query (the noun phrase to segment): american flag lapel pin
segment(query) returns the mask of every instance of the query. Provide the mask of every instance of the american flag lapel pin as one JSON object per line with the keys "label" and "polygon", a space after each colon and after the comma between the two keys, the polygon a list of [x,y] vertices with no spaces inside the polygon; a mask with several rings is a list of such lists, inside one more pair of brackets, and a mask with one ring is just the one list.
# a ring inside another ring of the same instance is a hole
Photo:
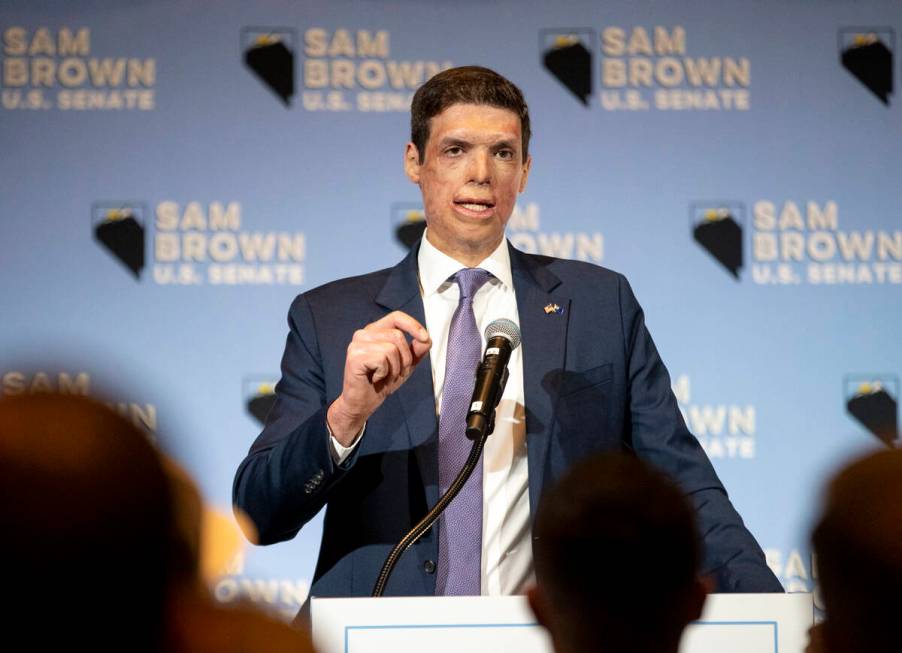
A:
{"label": "american flag lapel pin", "polygon": [[557,314],[559,315],[563,313],[563,309],[559,305],[555,303],[549,303],[544,307],[544,311],[546,315]]}

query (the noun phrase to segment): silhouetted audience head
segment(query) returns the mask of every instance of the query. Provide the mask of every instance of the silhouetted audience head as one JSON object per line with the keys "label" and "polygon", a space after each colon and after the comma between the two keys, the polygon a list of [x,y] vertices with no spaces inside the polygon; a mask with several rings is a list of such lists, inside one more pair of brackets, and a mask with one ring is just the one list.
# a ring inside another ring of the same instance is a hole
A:
{"label": "silhouetted audience head", "polygon": [[313,651],[308,637],[244,604],[225,608],[214,603],[201,579],[204,503],[195,483],[181,467],[161,455],[143,432],[102,404],[85,397],[42,393],[0,399],[0,559],[4,561],[4,579],[8,595],[16,602],[4,611],[4,644],[23,642],[28,650],[76,650],[193,653],[199,651]]}
{"label": "silhouetted audience head", "polygon": [[211,512],[205,506],[202,495],[190,475],[171,459],[163,458],[173,500],[173,517],[170,533],[171,540],[170,575],[171,584],[168,614],[167,653],[233,652],[252,653],[275,651],[292,651],[296,653],[311,653],[313,649],[309,636],[265,614],[246,601],[227,606],[215,603],[206,587],[203,571],[211,562],[208,558],[221,546],[230,543],[214,541],[221,538],[230,539],[227,534],[215,532],[210,521]]}
{"label": "silhouetted audience head", "polygon": [[14,640],[21,636],[30,650],[54,650],[50,647],[158,651],[163,630],[169,554],[170,496],[160,457],[142,432],[105,406],[84,397],[38,394],[0,399],[0,544],[8,596],[17,602],[4,615],[4,636]]}
{"label": "silhouetted audience head", "polygon": [[175,584],[194,587],[201,585],[202,581],[200,569],[201,565],[202,529],[204,513],[204,501],[199,489],[189,473],[172,459],[164,455],[163,462],[169,485],[169,489],[172,500],[172,522],[170,528],[170,579]]}
{"label": "silhouetted audience head", "polygon": [[698,578],[700,554],[694,512],[681,491],[666,477],[633,457],[601,453],[572,468],[541,500],[537,514],[533,547],[538,585],[529,591],[529,601],[540,622],[549,629],[557,653],[587,651],[676,652],[684,626],[699,616],[706,594],[705,584]]}
{"label": "silhouetted audience head", "polygon": [[898,620],[902,614],[902,449],[880,451],[857,460],[843,469],[829,484],[821,519],[814,529],[813,541],[826,617],[822,626],[823,648],[828,653],[859,651],[877,653],[902,651],[902,633]]}

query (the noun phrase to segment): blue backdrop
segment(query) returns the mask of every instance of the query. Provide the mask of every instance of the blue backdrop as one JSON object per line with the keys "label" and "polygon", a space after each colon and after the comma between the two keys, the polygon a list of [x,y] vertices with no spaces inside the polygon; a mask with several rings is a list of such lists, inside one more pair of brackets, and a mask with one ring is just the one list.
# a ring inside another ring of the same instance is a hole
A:
{"label": "blue backdrop", "polygon": [[[522,249],[598,262],[627,274],[637,292],[687,418],[782,581],[791,590],[816,589],[806,538],[823,480],[848,453],[897,440],[902,266],[902,117],[896,92],[902,5],[895,0],[627,1],[546,3],[298,1],[219,2],[6,0],[0,10],[0,300],[0,389],[5,395],[48,388],[93,394],[104,383],[122,400],[117,407],[158,437],[195,475],[210,500],[228,511],[232,474],[256,435],[278,372],[289,303],[297,293],[333,279],[392,265],[422,218],[419,192],[401,173],[410,95],[424,79],[447,66],[477,63],[494,68],[522,87],[533,115],[533,174],[509,226],[509,238]],[[223,602],[244,594],[289,614],[304,598],[319,542],[318,520],[288,543],[247,551],[215,585]]]}

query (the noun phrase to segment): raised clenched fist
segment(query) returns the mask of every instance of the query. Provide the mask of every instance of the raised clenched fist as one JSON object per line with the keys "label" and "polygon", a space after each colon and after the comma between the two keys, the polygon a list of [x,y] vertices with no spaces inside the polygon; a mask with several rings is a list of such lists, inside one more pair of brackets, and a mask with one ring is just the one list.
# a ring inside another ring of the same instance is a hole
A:
{"label": "raised clenched fist", "polygon": [[346,352],[342,393],[330,406],[327,413],[327,421],[333,436],[344,446],[350,446],[370,415],[409,377],[415,367],[429,351],[432,343],[427,331],[417,320],[403,312],[395,311],[355,332]]}

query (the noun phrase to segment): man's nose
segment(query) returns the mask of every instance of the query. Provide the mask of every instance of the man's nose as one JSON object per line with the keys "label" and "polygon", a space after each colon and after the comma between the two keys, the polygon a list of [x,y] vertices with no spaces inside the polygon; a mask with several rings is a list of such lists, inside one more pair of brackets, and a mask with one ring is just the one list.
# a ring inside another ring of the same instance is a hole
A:
{"label": "man's nose", "polygon": [[490,152],[483,150],[478,150],[473,152],[470,164],[470,181],[481,184],[485,184],[491,182],[492,170],[492,161]]}

